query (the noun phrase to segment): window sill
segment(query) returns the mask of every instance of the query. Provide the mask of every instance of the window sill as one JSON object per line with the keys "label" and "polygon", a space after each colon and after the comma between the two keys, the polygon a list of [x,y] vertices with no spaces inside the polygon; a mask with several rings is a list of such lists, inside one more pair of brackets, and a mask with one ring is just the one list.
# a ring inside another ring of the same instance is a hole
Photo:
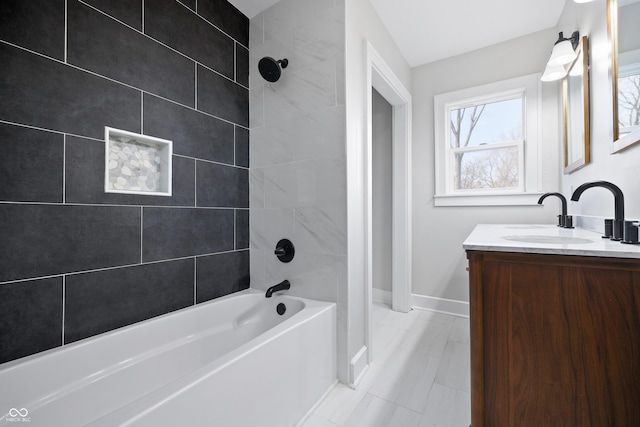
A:
{"label": "window sill", "polygon": [[517,193],[499,194],[447,195],[434,195],[434,205],[437,207],[452,206],[530,206],[537,205],[540,196],[545,193],[539,192],[533,193]]}

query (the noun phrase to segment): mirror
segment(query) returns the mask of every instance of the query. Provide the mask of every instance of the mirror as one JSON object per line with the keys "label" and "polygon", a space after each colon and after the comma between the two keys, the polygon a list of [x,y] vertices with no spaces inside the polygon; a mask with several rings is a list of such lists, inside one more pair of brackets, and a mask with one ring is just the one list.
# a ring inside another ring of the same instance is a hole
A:
{"label": "mirror", "polygon": [[630,146],[640,142],[640,25],[640,0],[607,0],[608,27],[612,61],[611,72],[611,78],[613,109],[613,139],[611,152],[616,153]]}
{"label": "mirror", "polygon": [[563,108],[564,138],[564,173],[568,174],[588,164],[590,160],[590,138],[589,105],[589,61],[588,38],[583,36],[576,49],[577,58],[569,67],[567,76],[563,80]]}

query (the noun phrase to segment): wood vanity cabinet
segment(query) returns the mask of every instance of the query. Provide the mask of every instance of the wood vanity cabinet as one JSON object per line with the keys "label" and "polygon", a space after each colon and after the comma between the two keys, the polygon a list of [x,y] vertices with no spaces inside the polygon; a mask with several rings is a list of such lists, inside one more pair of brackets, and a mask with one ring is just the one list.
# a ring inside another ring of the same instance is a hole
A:
{"label": "wood vanity cabinet", "polygon": [[576,427],[640,427],[640,260],[632,259],[476,251],[468,250],[470,278],[471,372],[472,427],[545,427],[549,426]]}

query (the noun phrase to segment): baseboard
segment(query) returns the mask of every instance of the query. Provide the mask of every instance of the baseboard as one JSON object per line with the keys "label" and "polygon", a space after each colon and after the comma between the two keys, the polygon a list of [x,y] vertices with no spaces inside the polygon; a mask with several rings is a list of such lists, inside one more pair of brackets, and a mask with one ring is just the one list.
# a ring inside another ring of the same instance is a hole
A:
{"label": "baseboard", "polygon": [[374,288],[372,290],[372,299],[373,301],[391,305],[392,301],[392,293],[393,292],[380,289]]}
{"label": "baseboard", "polygon": [[422,295],[412,294],[412,304],[413,308],[421,309],[468,318],[469,316],[469,303],[464,301],[454,300]]}
{"label": "baseboard", "polygon": [[348,386],[354,389],[356,389],[358,385],[361,381],[365,374],[368,369],[368,350],[367,346],[363,346],[356,354],[352,359],[350,363],[349,370],[349,382]]}

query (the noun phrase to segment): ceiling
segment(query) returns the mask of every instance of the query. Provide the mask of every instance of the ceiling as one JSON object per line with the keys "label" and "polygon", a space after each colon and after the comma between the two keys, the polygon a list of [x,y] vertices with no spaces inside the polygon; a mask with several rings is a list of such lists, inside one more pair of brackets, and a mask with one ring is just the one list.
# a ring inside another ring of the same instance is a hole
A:
{"label": "ceiling", "polygon": [[[373,6],[410,66],[414,67],[441,59],[457,55],[556,26],[566,0],[369,0]],[[228,0],[250,18],[279,0]]]}

